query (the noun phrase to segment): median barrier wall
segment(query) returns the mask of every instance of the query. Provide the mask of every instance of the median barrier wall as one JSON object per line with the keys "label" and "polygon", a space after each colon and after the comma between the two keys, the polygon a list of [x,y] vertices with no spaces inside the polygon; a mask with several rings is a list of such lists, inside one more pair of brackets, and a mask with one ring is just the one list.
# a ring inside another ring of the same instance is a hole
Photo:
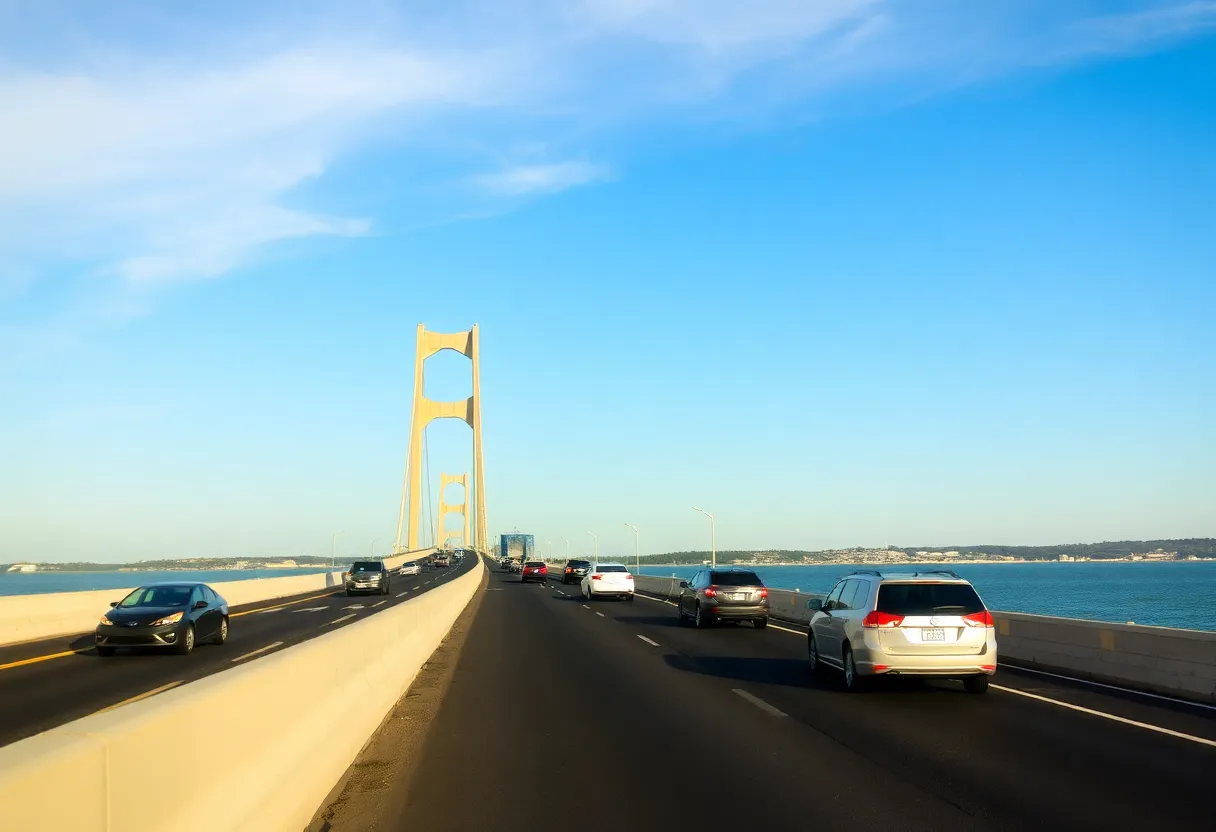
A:
{"label": "median barrier wall", "polygon": [[[92,631],[111,602],[122,598],[139,584],[135,583],[128,587],[119,589],[6,596],[0,597],[0,645]],[[343,571],[334,571],[291,576],[212,582],[212,587],[232,606],[316,591],[343,585]],[[434,550],[429,549],[384,559],[389,568],[396,568],[407,560],[416,559]],[[138,579],[138,573],[132,573],[133,578]]]}
{"label": "median barrier wall", "polygon": [[480,585],[485,570],[476,564],[468,573],[412,599],[327,634],[145,700],[84,718],[0,749],[0,829],[27,832],[158,832],[202,826],[214,832],[300,832],[450,629]]}

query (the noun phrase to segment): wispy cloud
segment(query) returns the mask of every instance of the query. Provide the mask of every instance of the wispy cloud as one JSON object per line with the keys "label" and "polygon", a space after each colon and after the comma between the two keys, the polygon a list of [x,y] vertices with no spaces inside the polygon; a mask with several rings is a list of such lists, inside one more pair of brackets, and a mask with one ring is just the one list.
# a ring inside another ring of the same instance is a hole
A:
{"label": "wispy cloud", "polygon": [[476,176],[473,180],[477,186],[492,193],[507,196],[519,196],[529,194],[553,194],[573,187],[606,181],[612,174],[608,167],[584,161],[569,161],[549,164],[518,165],[498,172]]}
{"label": "wispy cloud", "polygon": [[[1092,4],[1078,0],[942,0],[930,5],[912,0],[458,0],[436,6],[361,0],[319,2],[305,7],[287,1],[236,8],[203,6],[123,20],[122,6],[108,7],[104,21],[82,6],[72,43],[39,51],[35,44],[61,36],[59,12],[0,17],[0,111],[0,259],[0,298],[23,288],[48,264],[67,263],[138,286],[215,277],[253,261],[269,245],[309,236],[356,237],[375,229],[374,213],[327,208],[325,193],[335,163],[370,142],[393,147],[403,160],[441,145],[458,157],[455,181],[475,183],[476,205],[454,207],[450,216],[494,215],[487,197],[507,204],[605,181],[628,163],[614,155],[609,135],[696,115],[726,118],[829,90],[895,85],[947,86],[1031,66],[1141,50],[1216,27],[1216,0],[1131,0],[1121,13],[1092,17]],[[172,27],[172,13],[193,15],[188,26]],[[540,149],[513,155],[509,144]]]}

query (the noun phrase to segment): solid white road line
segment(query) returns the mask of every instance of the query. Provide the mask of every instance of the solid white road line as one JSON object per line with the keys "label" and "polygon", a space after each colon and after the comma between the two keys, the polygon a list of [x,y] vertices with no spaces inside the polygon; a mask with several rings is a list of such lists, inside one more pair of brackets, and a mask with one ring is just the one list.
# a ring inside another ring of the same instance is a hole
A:
{"label": "solid white road line", "polygon": [[356,613],[352,613],[330,622],[328,623],[331,625],[337,624],[350,619],[356,617]]}
{"label": "solid white road line", "polygon": [[1081,679],[1051,672],[1023,667],[1013,664],[998,662],[999,666],[1022,672],[1032,673],[1082,684],[1165,701],[1182,705],[1210,710],[1216,710],[1216,705],[1188,701],[1164,695],[1125,688],[1089,680]]}
{"label": "solid white road line", "polygon": [[145,699],[183,684],[184,680],[179,680],[161,686],[119,702],[95,712],[96,714],[104,713],[129,704]]}
{"label": "solid white road line", "polygon": [[605,617],[603,613],[597,611],[595,614],[600,617]]}
{"label": "solid white road line", "polygon": [[409,590],[403,592],[396,595],[397,598],[400,598],[408,594]]}
{"label": "solid white road line", "polygon": [[285,642],[278,641],[271,644],[232,659],[231,662],[235,663],[273,649],[282,645]]}
{"label": "solid white road line", "polygon": [[645,636],[638,634],[637,637],[646,643],[656,647],[660,646],[658,643],[650,639]]}
{"label": "solid white road line", "polygon": [[767,627],[801,636],[807,636],[806,632],[796,630],[782,626],[774,624],[770,621]]}
{"label": "solid white road line", "polygon": [[788,715],[772,705],[742,689],[732,689],[732,692],[769,714],[776,717],[784,717]]}
{"label": "solid white road line", "polygon": [[375,608],[387,603],[387,600],[382,600],[372,605],[372,608]]}
{"label": "solid white road line", "polygon": [[1011,693],[1080,712],[1182,739],[1216,748],[1216,741],[1183,733],[1076,705],[1013,688],[991,684],[992,689]]}

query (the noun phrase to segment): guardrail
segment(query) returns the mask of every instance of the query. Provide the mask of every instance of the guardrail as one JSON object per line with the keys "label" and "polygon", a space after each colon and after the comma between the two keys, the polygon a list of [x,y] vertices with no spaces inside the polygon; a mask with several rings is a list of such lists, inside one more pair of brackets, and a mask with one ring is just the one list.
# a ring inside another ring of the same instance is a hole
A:
{"label": "guardrail", "polygon": [[[7,596],[0,597],[0,645],[10,644],[91,631],[112,600],[120,599],[135,588],[136,584],[130,587],[117,589]],[[234,606],[341,586],[343,571],[332,571],[305,575],[212,582],[212,586],[230,605]],[[406,561],[418,558],[430,553],[434,549],[424,549],[384,559],[388,568],[396,568]]]}
{"label": "guardrail", "polygon": [[155,832],[202,827],[217,832],[297,832],[308,824],[316,810],[426,662],[480,586],[485,570],[478,564],[459,578],[365,619],[272,655],[112,711],[96,714],[0,748],[0,830],[92,832]]}

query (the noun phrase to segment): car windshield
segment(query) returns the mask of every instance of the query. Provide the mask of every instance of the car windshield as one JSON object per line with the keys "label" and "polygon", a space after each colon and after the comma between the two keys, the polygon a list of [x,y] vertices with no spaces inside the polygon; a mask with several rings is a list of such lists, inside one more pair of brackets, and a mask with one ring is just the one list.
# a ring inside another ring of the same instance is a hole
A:
{"label": "car windshield", "polygon": [[120,602],[118,606],[124,608],[185,606],[189,601],[193,587],[186,585],[140,587],[133,591]]}
{"label": "car windshield", "polygon": [[880,586],[875,609],[881,612],[903,615],[922,615],[945,614],[963,615],[984,611],[985,606],[973,588],[968,584],[942,583],[916,583],[898,584],[887,583]]}
{"label": "car windshield", "polygon": [[628,571],[626,567],[618,565],[600,565],[597,570],[600,573],[623,573]]}
{"label": "car windshield", "polygon": [[351,569],[352,572],[377,572],[382,571],[383,568],[381,563],[377,562],[356,562]]}
{"label": "car windshield", "polygon": [[755,573],[747,572],[714,572],[711,576],[711,584],[718,586],[764,586],[759,578]]}

